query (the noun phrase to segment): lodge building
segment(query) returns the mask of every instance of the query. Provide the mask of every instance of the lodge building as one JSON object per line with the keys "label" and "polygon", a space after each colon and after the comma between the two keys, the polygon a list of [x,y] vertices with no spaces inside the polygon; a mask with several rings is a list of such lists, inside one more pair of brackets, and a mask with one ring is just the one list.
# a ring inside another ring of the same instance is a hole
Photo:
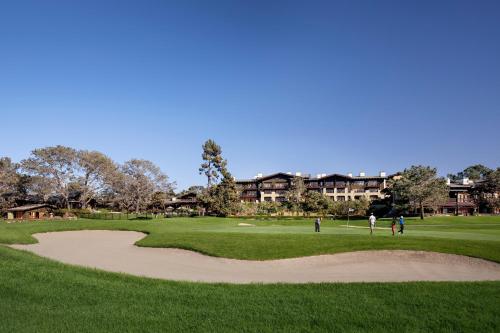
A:
{"label": "lodge building", "polygon": [[294,174],[281,172],[265,176],[259,174],[252,179],[246,180],[237,180],[236,182],[240,195],[241,202],[262,202],[266,201],[277,202],[281,202],[286,201],[286,192],[291,189],[295,181],[299,178],[303,180],[306,190],[319,192],[335,201],[342,201],[357,200],[364,198],[371,200],[382,198],[385,196],[382,191],[386,186],[387,177],[385,172],[380,172],[379,176],[367,176],[362,171],[359,176],[336,174],[319,174],[314,177],[307,175],[303,175],[299,172]]}

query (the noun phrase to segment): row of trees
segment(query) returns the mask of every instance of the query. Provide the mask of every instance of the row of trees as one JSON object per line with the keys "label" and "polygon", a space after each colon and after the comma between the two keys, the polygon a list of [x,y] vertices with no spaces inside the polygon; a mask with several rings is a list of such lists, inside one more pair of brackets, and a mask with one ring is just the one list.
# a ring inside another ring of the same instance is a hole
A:
{"label": "row of trees", "polygon": [[175,184],[169,181],[169,177],[150,161],[138,159],[132,159],[122,164],[118,164],[101,152],[74,149],[69,147],[56,146],[37,149],[33,150],[29,157],[18,163],[13,163],[9,157],[0,158],[0,208],[6,208],[17,204],[55,201],[66,208],[70,208],[72,202],[77,202],[81,208],[86,208],[93,205],[107,206],[122,210],[139,212],[161,204],[167,200],[173,193]]}
{"label": "row of trees", "polygon": [[492,169],[480,164],[479,164],[468,167],[455,175],[450,173],[448,177],[453,180],[457,180],[467,178],[472,181],[473,181],[474,185],[471,190],[471,197],[480,211],[487,211],[492,212],[500,210],[500,199],[499,195],[500,191],[500,168]]}
{"label": "row of trees", "polygon": [[[107,207],[127,212],[156,211],[165,211],[168,203],[174,195],[175,183],[170,182],[168,176],[149,160],[132,159],[122,164],[118,164],[101,152],[74,149],[69,147],[56,146],[32,150],[29,157],[18,163],[13,163],[9,157],[0,158],[0,210],[25,203],[56,201],[60,206],[70,208],[71,204],[77,202],[80,207]],[[350,212],[357,215],[363,215],[370,211],[378,211],[379,215],[394,214],[418,210],[423,218],[425,210],[435,210],[449,199],[449,191],[445,178],[438,177],[436,169],[426,166],[413,166],[399,173],[388,181],[385,199],[370,202],[366,199],[342,202],[334,202],[329,198],[317,192],[307,191],[302,177],[295,177],[286,195],[286,201],[282,203],[241,204],[235,180],[229,171],[227,161],[222,155],[222,148],[214,140],[207,140],[202,147],[202,163],[198,172],[207,178],[207,186],[192,186],[187,192],[195,193],[203,210],[214,215],[223,216],[239,214],[270,214],[284,212],[295,214],[319,214],[346,215]],[[493,170],[480,165],[473,165],[455,175],[448,175],[453,180],[467,177],[474,182],[471,196],[478,206],[493,210],[500,208],[500,200],[497,194],[500,190],[500,169]]]}
{"label": "row of trees", "polygon": [[[438,207],[449,201],[449,190],[446,179],[437,176],[437,169],[426,166],[412,166],[390,179],[386,191],[391,199],[393,214],[417,209],[423,220],[425,210],[436,211]],[[481,165],[473,165],[454,175],[450,173],[447,177],[452,181],[456,181],[467,178],[473,183],[468,195],[478,208],[484,211],[494,212],[500,209],[500,199],[497,194],[500,193],[500,168],[494,170]]]}

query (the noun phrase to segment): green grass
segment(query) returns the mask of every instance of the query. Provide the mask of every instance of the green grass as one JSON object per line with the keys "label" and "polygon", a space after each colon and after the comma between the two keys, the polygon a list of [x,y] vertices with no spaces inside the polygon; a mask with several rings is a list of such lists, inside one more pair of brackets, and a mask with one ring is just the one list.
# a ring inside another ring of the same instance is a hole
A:
{"label": "green grass", "polygon": [[184,283],[146,279],[64,265],[23,252],[0,247],[0,331],[9,332],[309,332],[498,332],[500,325],[498,314],[500,294],[500,282],[462,283],[400,283],[277,285],[239,285]]}
{"label": "green grass", "polygon": [[[133,230],[146,232],[148,236],[138,242],[139,246],[160,247],[175,247],[193,250],[214,256],[244,259],[263,260],[362,250],[397,249],[422,250],[461,254],[500,262],[500,217],[436,217],[421,221],[417,219],[407,219],[405,236],[393,237],[389,229],[377,229],[374,236],[370,237],[366,221],[350,221],[351,228],[346,228],[347,220],[333,221],[325,220],[322,225],[322,231],[319,235],[313,232],[312,220],[266,220],[268,221],[212,218],[184,218],[136,221],[84,220],[66,222],[60,221],[44,222],[0,223],[0,243],[32,243],[37,241],[30,235],[39,232],[90,229]],[[380,220],[377,227],[388,228],[391,222],[387,220]],[[241,222],[256,224],[256,227],[242,227],[237,225]]]}
{"label": "green grass", "polygon": [[[394,283],[233,285],[173,282],[141,278],[65,265],[24,252],[0,246],[0,332],[7,332],[159,332],[309,332],[500,332],[500,281],[461,283]],[[37,241],[30,235],[39,232],[90,229],[135,230],[149,233],[138,245],[186,248],[217,256],[258,260],[371,249],[417,249],[470,255],[500,262],[500,217],[439,217],[422,221],[409,219],[404,237],[391,237],[390,230],[378,229],[372,238],[364,228],[345,228],[346,221],[323,221],[321,235],[313,232],[312,220],[251,220],[204,218],[187,218],[139,221],[113,221],[93,220],[8,223],[0,222],[0,243],[32,243]],[[351,221],[350,226],[363,227],[368,224],[363,221]],[[385,229],[391,222],[382,219],[377,225]],[[256,227],[239,227],[239,222],[254,223]]]}

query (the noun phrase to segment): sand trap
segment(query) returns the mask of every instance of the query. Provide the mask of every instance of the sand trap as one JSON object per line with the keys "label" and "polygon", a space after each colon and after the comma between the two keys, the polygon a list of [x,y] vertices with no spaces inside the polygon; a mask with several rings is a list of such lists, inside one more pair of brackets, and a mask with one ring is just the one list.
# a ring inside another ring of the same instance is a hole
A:
{"label": "sand trap", "polygon": [[239,223],[238,226],[256,226],[254,224],[244,223]]}
{"label": "sand trap", "polygon": [[282,282],[291,283],[320,282],[377,282],[430,280],[435,281],[491,280],[500,280],[500,265],[489,261],[462,256],[418,251],[366,251],[267,261],[252,261],[228,259],[212,257],[190,251],[175,249],[136,247],[134,243],[144,237],[144,233],[123,231],[71,231],[36,234],[39,243],[30,245],[12,245],[13,248],[27,250],[46,257],[66,263],[141,276],[174,280],[239,283],[259,282],[264,283]]}

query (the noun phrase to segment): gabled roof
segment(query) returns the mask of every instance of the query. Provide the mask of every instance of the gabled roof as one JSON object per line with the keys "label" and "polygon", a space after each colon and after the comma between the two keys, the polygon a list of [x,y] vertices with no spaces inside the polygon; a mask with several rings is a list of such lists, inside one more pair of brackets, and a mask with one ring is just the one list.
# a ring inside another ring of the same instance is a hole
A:
{"label": "gabled roof", "polygon": [[300,177],[305,180],[311,180],[309,181],[319,180],[323,180],[334,177],[343,179],[348,180],[360,180],[379,179],[381,180],[389,178],[388,177],[376,176],[352,176],[341,174],[335,173],[327,175],[323,177],[317,178],[313,178],[306,174],[299,176],[292,174],[280,172],[275,173],[258,178],[250,179],[236,180],[237,183],[249,183],[261,181],[271,179],[280,176],[286,178],[291,178]]}
{"label": "gabled roof", "polygon": [[[284,176],[286,178],[293,178],[297,176],[290,174],[288,174],[283,172],[280,172],[276,173],[269,175],[258,178],[256,180],[262,181],[263,180],[271,179],[280,176]],[[301,175],[300,177],[302,177]]]}
{"label": "gabled roof", "polygon": [[319,180],[323,180],[334,177],[340,178],[348,180],[358,180],[377,179],[385,179],[388,177],[374,176],[352,176],[335,173],[334,174],[330,174],[323,177],[317,178],[311,178],[311,180],[315,180],[313,179]]}
{"label": "gabled roof", "polygon": [[339,178],[348,179],[352,179],[352,177],[347,176],[349,175],[344,175],[336,173],[332,173],[334,174],[330,174],[323,177],[317,178],[311,178],[312,181],[312,179],[323,180],[329,178],[335,177]]}

